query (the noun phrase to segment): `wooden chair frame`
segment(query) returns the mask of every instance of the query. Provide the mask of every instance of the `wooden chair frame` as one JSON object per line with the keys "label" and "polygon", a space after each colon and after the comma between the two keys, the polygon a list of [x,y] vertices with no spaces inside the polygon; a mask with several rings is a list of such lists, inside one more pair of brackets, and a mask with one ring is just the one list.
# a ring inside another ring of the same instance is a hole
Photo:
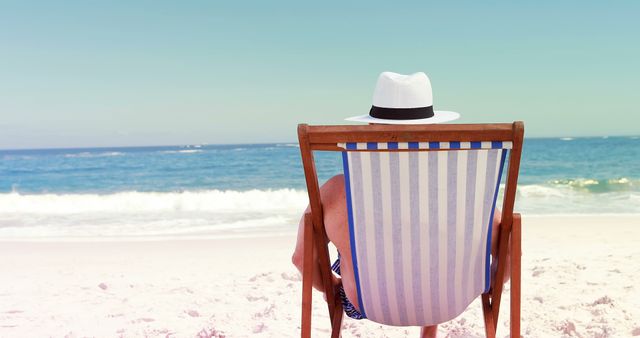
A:
{"label": "wooden chair frame", "polygon": [[[502,282],[504,278],[507,253],[510,249],[511,267],[510,275],[511,283],[510,328],[512,338],[520,337],[521,277],[521,215],[513,212],[525,125],[520,121],[508,124],[389,125],[327,126],[311,126],[304,124],[298,125],[298,137],[309,197],[311,212],[305,214],[302,305],[301,337],[311,337],[312,287],[314,264],[318,264],[325,292],[332,328],[332,337],[339,337],[343,313],[341,302],[332,284],[327,235],[325,230],[319,184],[313,155],[313,151],[344,151],[337,143],[360,142],[407,142],[430,141],[440,142],[453,141],[512,141],[512,147],[509,156],[506,184],[502,206],[502,220],[498,230],[498,266],[492,278],[492,286],[489,291],[481,296],[486,334],[488,338],[495,338],[503,286]],[[317,260],[314,261],[314,247],[317,252]],[[410,151],[438,151],[436,150],[415,150]],[[407,151],[406,149],[385,151]]]}

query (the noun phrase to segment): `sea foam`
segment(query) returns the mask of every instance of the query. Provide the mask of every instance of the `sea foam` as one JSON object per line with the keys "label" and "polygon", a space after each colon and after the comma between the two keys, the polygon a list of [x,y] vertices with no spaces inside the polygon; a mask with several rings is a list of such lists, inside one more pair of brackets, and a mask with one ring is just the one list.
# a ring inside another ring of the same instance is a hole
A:
{"label": "sea foam", "polygon": [[235,235],[255,236],[264,233],[291,232],[297,229],[297,223],[308,202],[306,191],[290,189],[237,191],[210,190],[175,192],[123,192],[108,194],[20,194],[15,192],[0,194],[0,238],[6,239],[17,238],[62,238],[66,239],[81,238],[105,238],[205,236],[212,237]]}
{"label": "sea foam", "polygon": [[[0,239],[46,238],[56,239],[89,238],[144,238],[193,236],[198,237],[255,236],[264,233],[295,232],[301,215],[308,203],[307,193],[301,189],[243,190],[211,190],[172,192],[144,192],[130,191],[106,194],[23,194],[16,192],[0,194]],[[600,191],[580,188],[596,184],[588,180],[579,180],[580,184],[563,182],[558,183],[523,185],[518,186],[515,211],[528,215],[611,214],[640,214],[640,192],[636,190],[636,181],[619,178],[610,184],[628,186],[627,190]],[[502,200],[501,196],[498,200],[498,208]]]}
{"label": "sea foam", "polygon": [[15,192],[0,194],[0,214],[13,213],[58,214],[68,214],[106,212],[120,213],[125,212],[191,212],[195,211],[239,213],[246,212],[278,212],[302,208],[307,205],[308,198],[305,191],[292,189],[280,189],[278,190],[251,190],[245,191],[223,190],[212,190],[173,192],[139,192],[133,191],[108,194],[22,194]]}
{"label": "sea foam", "polygon": [[122,156],[125,154],[121,152],[111,151],[113,152],[101,152],[97,153],[91,152],[86,152],[72,153],[64,154],[64,157],[69,158],[86,158],[107,157]]}

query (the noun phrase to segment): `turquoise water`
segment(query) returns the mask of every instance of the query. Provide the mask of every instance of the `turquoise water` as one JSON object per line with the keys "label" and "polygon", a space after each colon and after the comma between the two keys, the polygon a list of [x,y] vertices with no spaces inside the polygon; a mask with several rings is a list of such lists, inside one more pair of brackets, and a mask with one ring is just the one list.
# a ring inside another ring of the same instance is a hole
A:
{"label": "turquoise water", "polygon": [[[252,145],[201,145],[153,147],[23,150],[0,150],[0,237],[83,237],[241,235],[292,231],[306,202],[305,184],[297,144],[256,144]],[[640,137],[602,137],[566,139],[527,139],[524,146],[516,209],[525,214],[571,214],[640,213]],[[319,178],[323,181],[342,170],[339,153],[317,153]]]}

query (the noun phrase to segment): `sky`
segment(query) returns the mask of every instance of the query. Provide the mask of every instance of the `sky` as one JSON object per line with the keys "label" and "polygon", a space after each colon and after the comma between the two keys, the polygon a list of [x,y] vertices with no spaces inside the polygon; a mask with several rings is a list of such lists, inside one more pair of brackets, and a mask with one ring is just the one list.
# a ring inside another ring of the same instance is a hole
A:
{"label": "sky", "polygon": [[435,110],[455,110],[463,116],[457,123],[471,123],[525,121],[526,137],[547,137],[640,135],[639,93],[640,87],[640,2],[632,1],[439,2],[367,2],[231,1],[8,1],[0,0],[0,149],[238,143],[296,142],[296,124],[343,124],[346,117],[368,113],[376,80],[381,71],[426,72],[432,81]]}

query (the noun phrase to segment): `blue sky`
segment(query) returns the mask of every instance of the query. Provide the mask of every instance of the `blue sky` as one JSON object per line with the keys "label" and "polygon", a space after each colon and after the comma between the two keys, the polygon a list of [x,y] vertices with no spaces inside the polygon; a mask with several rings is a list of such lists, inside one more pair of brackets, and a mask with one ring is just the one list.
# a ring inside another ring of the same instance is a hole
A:
{"label": "blue sky", "polygon": [[459,111],[463,116],[460,123],[525,121],[528,136],[640,135],[638,100],[640,85],[640,22],[640,1],[587,3],[583,1],[494,2],[400,3],[349,2],[317,3],[236,1],[225,4],[206,1],[173,2],[153,1],[72,1],[62,2],[0,1],[0,148],[65,147],[181,144],[200,143],[294,142],[297,123],[340,124],[345,117],[366,113],[371,105],[371,96],[378,74],[386,70],[407,73],[425,71],[432,80],[435,109]]}

